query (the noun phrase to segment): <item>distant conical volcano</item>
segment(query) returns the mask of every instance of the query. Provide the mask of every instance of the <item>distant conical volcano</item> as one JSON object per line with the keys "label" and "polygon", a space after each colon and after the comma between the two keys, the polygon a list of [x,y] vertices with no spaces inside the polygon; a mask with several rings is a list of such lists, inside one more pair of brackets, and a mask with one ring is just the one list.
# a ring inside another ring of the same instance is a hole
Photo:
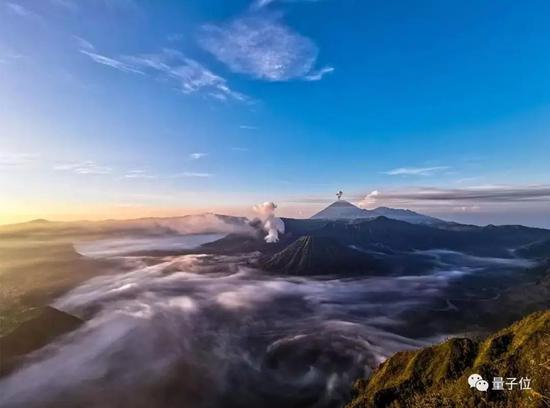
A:
{"label": "distant conical volcano", "polygon": [[416,224],[436,224],[445,223],[442,220],[421,214],[405,209],[396,209],[385,207],[379,207],[372,210],[362,209],[347,201],[343,200],[339,200],[334,202],[324,209],[312,216],[311,219],[343,220],[358,219],[368,219],[383,216],[389,218]]}
{"label": "distant conical volcano", "polygon": [[313,219],[345,219],[366,218],[370,217],[364,212],[366,211],[362,209],[345,200],[339,200],[334,202],[324,209],[311,217]]}

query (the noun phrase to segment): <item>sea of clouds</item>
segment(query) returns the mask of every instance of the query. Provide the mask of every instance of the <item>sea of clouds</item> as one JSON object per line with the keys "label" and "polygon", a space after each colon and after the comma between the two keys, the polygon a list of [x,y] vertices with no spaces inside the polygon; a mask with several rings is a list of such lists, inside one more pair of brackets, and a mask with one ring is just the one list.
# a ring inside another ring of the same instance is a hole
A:
{"label": "sea of clouds", "polygon": [[125,265],[124,272],[95,277],[58,299],[53,306],[86,320],[80,328],[30,355],[21,368],[0,382],[0,407],[41,407],[82,406],[94,408],[135,407],[269,407],[292,406],[328,407],[338,406],[349,397],[351,383],[397,351],[419,347],[442,339],[448,332],[406,336],[408,321],[403,317],[412,311],[432,308],[440,303],[445,290],[454,280],[477,271],[485,261],[473,258],[468,265],[456,266],[457,253],[434,252],[440,266],[417,275],[355,278],[274,276],[254,268],[254,254],[238,256],[194,255],[172,256],[122,256],[113,248],[125,248],[124,240],[118,243],[87,243],[88,254],[117,260]]}

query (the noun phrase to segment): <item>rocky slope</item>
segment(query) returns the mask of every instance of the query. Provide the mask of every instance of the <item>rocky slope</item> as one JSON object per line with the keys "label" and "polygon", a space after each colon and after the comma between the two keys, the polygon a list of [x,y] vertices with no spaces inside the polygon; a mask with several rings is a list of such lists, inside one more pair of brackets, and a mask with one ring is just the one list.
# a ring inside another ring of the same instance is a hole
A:
{"label": "rocky slope", "polygon": [[381,266],[372,256],[358,250],[339,244],[336,240],[326,237],[315,237],[310,235],[301,237],[281,251],[261,261],[262,266],[267,270],[292,275],[317,275],[337,273],[341,274],[354,273],[359,274],[380,272]]}
{"label": "rocky slope", "polygon": [[[550,309],[532,314],[482,341],[460,338],[452,339],[438,345],[415,351],[399,352],[379,366],[368,380],[358,380],[355,385],[356,396],[345,408],[410,407],[443,408],[460,407],[531,408],[548,407],[550,403]],[[493,377],[514,378],[529,377],[531,390],[519,390],[518,385],[512,390],[492,390]],[[468,377],[476,372],[490,383],[489,390],[484,393],[468,386]]]}

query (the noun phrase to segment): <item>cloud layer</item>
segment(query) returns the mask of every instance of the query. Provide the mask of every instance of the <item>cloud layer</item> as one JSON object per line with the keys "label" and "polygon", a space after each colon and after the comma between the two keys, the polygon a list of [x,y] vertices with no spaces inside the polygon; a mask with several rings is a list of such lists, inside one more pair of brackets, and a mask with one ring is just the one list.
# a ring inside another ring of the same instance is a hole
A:
{"label": "cloud layer", "polygon": [[489,186],[491,185],[457,189],[429,188],[423,188],[400,191],[393,191],[376,194],[379,199],[399,201],[454,202],[458,201],[499,203],[504,202],[550,202],[550,186],[546,185],[528,186]]}
{"label": "cloud layer", "polygon": [[198,62],[192,59],[187,57],[182,53],[176,50],[169,49],[165,49],[159,53],[125,57],[125,60],[154,73],[159,73],[165,76],[166,79],[172,80],[177,82],[181,91],[186,94],[190,94],[199,91],[204,91],[209,95],[219,100],[233,99],[243,101],[247,99],[246,96],[229,88],[225,79],[215,74]]}
{"label": "cloud layer", "polygon": [[202,158],[208,155],[208,153],[198,152],[194,153],[192,153],[189,155],[190,159],[195,160],[201,159]]}
{"label": "cloud layer", "polygon": [[101,55],[94,52],[88,51],[84,49],[81,49],[80,52],[85,55],[86,55],[90,58],[95,62],[121,71],[123,72],[143,74],[143,72],[132,66],[116,59]]}
{"label": "cloud layer", "polygon": [[396,175],[419,176],[429,176],[442,171],[449,169],[449,166],[436,166],[432,167],[406,167],[396,168],[385,172],[384,174],[391,175]]}
{"label": "cloud layer", "polygon": [[[406,313],[422,313],[443,305],[445,291],[450,282],[458,276],[456,267],[434,271],[425,276],[346,279],[314,279],[271,276],[245,266],[251,257],[225,257],[188,255],[176,257],[134,257],[122,259],[126,271],[96,277],[57,300],[55,306],[88,320],[82,327],[32,355],[22,369],[0,382],[4,405],[29,407],[59,406],[144,407],[189,406],[203,408],[225,406],[256,407],[305,406],[339,406],[347,397],[352,379],[366,374],[388,356],[400,350],[422,346],[431,341],[407,336],[402,327],[407,325]],[[109,243],[107,254],[118,248],[115,241]],[[65,375],[53,376],[48,374],[62,369]],[[129,244],[122,238],[120,246]]]}
{"label": "cloud layer", "polygon": [[120,56],[115,58],[99,54],[82,48],[80,52],[90,58],[95,62],[123,72],[154,76],[175,84],[182,93],[189,94],[201,92],[213,98],[220,100],[231,100],[245,101],[249,99],[245,95],[230,88],[225,79],[217,75],[195,60],[187,57],[177,50],[165,49],[158,53],[145,54],[128,56]]}
{"label": "cloud layer", "polygon": [[293,79],[319,80],[326,74],[333,71],[333,67],[326,67],[316,70],[315,66],[319,51],[315,43],[310,39],[294,31],[282,23],[278,16],[261,14],[263,15],[249,15],[234,20],[226,24],[218,25],[210,24],[203,26],[200,41],[201,46],[223,63],[233,72],[249,75],[255,78],[270,81],[285,81]]}
{"label": "cloud layer", "polygon": [[23,153],[14,153],[0,152],[0,169],[11,169],[25,167],[33,163],[37,160],[38,156],[37,154]]}
{"label": "cloud layer", "polygon": [[81,162],[67,163],[59,164],[54,166],[54,170],[62,171],[66,171],[73,172],[77,174],[94,174],[99,175],[110,174],[113,169],[107,166],[101,165],[93,161],[85,161]]}
{"label": "cloud layer", "polygon": [[307,2],[312,3],[319,1],[320,0],[256,0],[252,5],[253,10],[254,9],[260,9],[268,6],[274,3],[279,3],[283,2],[288,3]]}

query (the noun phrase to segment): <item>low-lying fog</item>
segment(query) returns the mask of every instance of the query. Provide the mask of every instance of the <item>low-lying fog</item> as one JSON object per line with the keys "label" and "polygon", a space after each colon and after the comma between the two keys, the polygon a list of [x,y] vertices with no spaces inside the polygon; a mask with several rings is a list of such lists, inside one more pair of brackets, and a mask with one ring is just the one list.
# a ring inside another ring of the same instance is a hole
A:
{"label": "low-lying fog", "polygon": [[108,238],[100,240],[78,242],[74,246],[76,251],[86,256],[97,257],[102,257],[120,255],[136,252],[161,250],[166,251],[173,251],[194,248],[203,244],[217,240],[226,235],[223,234],[191,234],[187,235],[176,235],[151,237]]}
{"label": "low-lying fog", "polygon": [[[466,257],[446,251],[434,251],[430,255],[437,259],[437,268],[412,276],[345,278],[332,277],[308,278],[273,276],[252,267],[253,255],[237,257],[205,255],[158,257],[119,256],[122,252],[139,247],[142,243],[110,240],[76,246],[83,254],[117,258],[132,270],[115,275],[99,276],[83,284],[56,301],[53,306],[87,320],[82,327],[32,355],[22,368],[0,382],[1,407],[75,406],[92,408],[127,407],[314,407],[339,406],[349,393],[351,383],[396,351],[436,342],[453,333],[412,330],[404,316],[418,310],[427,310],[451,304],[445,298],[446,289],[463,276],[476,273],[503,260]],[[196,245],[215,237],[194,237],[190,240]],[[167,240],[168,247],[183,243]]]}

